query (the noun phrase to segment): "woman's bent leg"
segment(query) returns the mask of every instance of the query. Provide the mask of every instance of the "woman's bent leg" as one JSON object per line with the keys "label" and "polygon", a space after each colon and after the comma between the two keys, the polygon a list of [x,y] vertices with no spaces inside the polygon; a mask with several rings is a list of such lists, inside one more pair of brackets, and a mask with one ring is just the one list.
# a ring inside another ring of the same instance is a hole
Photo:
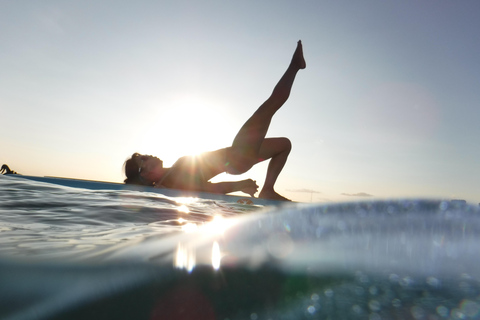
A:
{"label": "woman's bent leg", "polygon": [[260,157],[264,159],[271,158],[268,168],[266,178],[264,184],[258,198],[282,200],[289,200],[275,192],[274,187],[276,181],[286,162],[291,149],[291,143],[289,139],[285,138],[265,138],[260,150]]}

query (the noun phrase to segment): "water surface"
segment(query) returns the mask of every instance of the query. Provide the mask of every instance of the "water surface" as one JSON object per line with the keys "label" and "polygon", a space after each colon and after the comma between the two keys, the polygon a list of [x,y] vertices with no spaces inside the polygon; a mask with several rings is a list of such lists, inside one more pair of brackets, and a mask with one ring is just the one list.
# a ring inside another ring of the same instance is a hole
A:
{"label": "water surface", "polygon": [[95,191],[62,187],[0,176],[0,317],[7,319],[256,319],[480,319],[480,223],[478,206],[445,201],[417,199],[307,205],[298,204],[277,208],[248,207],[201,199],[168,198],[160,195],[133,191]]}

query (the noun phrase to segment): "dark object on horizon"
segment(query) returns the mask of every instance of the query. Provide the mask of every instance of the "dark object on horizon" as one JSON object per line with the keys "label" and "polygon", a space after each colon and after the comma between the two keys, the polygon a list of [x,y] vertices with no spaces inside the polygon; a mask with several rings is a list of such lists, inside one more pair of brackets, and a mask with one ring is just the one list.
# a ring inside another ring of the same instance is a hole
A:
{"label": "dark object on horizon", "polygon": [[18,173],[12,170],[7,166],[9,165],[3,164],[0,170],[0,173],[5,174],[18,174]]}

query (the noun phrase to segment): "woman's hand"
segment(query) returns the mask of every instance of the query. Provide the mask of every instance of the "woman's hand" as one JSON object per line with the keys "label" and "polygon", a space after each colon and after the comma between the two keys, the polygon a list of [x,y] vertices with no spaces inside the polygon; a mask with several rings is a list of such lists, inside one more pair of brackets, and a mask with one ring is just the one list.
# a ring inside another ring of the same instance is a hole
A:
{"label": "woman's hand", "polygon": [[257,193],[258,189],[258,186],[255,181],[251,179],[246,179],[248,180],[242,180],[238,182],[240,187],[239,190],[250,195],[250,196],[254,197],[254,194]]}

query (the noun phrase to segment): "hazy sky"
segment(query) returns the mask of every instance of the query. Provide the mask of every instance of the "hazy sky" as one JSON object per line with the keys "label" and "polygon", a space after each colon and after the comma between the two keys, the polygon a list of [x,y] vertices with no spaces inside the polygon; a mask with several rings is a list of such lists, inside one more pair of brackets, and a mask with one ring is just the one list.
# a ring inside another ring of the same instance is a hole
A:
{"label": "hazy sky", "polygon": [[[307,69],[299,72],[290,99],[273,120],[268,136],[288,136],[294,145],[291,156],[277,184],[277,192],[298,201],[336,201],[381,198],[423,197],[464,199],[478,204],[480,198],[480,0],[446,1],[430,0],[326,1],[105,1],[2,1],[0,13],[0,162],[23,174],[59,176],[123,182],[122,163],[134,152],[158,155],[169,166],[180,156],[228,146],[242,124],[267,97],[288,65],[298,39],[303,40]],[[221,175],[215,180],[253,178],[262,186],[267,164],[261,164],[243,176]]]}

